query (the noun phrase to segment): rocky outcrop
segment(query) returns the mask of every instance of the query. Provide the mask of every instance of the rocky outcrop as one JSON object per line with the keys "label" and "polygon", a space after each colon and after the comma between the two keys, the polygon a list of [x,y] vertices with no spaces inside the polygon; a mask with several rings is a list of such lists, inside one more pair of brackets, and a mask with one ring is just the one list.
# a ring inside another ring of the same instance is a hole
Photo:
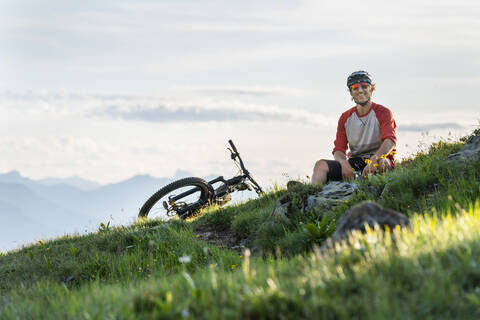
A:
{"label": "rocky outcrop", "polygon": [[[358,188],[357,184],[350,182],[333,181],[328,184],[318,193],[308,196],[305,206],[301,208],[301,212],[312,210],[317,208],[326,211],[341,203],[349,200]],[[280,222],[289,223],[291,218],[290,216],[292,211],[290,199],[288,195],[279,199],[278,199],[275,207],[269,217],[270,220],[275,220]]]}
{"label": "rocky outcrop", "polygon": [[448,160],[461,160],[470,159],[474,158],[475,159],[480,157],[480,134],[476,133],[478,134],[472,136],[466,141],[465,145],[461,148],[459,152],[452,154],[448,156]]}
{"label": "rocky outcrop", "polygon": [[401,213],[388,209],[383,208],[374,202],[367,201],[355,206],[348,210],[343,214],[338,222],[336,229],[331,238],[333,242],[338,241],[346,237],[354,230],[359,230],[365,233],[365,224],[372,228],[378,227],[384,230],[387,225],[390,229],[394,229],[397,225],[402,227],[409,225],[409,221],[407,217]]}
{"label": "rocky outcrop", "polygon": [[307,200],[307,209],[319,208],[327,210],[341,203],[349,200],[353,194],[358,188],[358,185],[354,183],[334,181],[326,185],[320,192],[315,195],[309,196]]}

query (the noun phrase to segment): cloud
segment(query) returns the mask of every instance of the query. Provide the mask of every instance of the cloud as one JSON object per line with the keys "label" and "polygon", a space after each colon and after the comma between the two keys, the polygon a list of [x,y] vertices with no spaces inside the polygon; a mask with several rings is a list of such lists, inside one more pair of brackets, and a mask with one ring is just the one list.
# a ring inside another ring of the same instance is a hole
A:
{"label": "cloud", "polygon": [[297,108],[282,108],[270,106],[254,105],[231,102],[213,102],[209,104],[172,105],[157,103],[154,105],[111,105],[100,112],[97,112],[93,115],[100,116],[106,116],[128,120],[137,120],[149,122],[167,123],[176,122],[222,122],[249,121],[276,122],[274,121],[301,123],[313,125],[326,125],[335,123],[323,116],[316,114],[312,114],[304,110]]}
{"label": "cloud", "polygon": [[273,87],[261,86],[213,86],[199,87],[186,86],[177,89],[198,92],[204,94],[226,95],[241,96],[263,97],[272,96],[286,96],[301,97],[307,95],[312,94],[312,92],[308,90],[288,87],[272,86]]}
{"label": "cloud", "polygon": [[[201,93],[198,98],[165,98],[143,95],[111,94],[87,93],[83,94],[70,92],[54,93],[29,91],[23,92],[0,92],[0,110],[8,113],[12,119],[26,119],[40,116],[54,120],[59,118],[68,119],[87,120],[93,118],[108,120],[118,119],[159,123],[186,123],[190,122],[199,123],[222,122],[277,122],[297,124],[329,126],[336,123],[336,119],[327,117],[318,112],[313,113],[303,108],[292,106],[279,106],[275,104],[250,102],[241,98],[253,97],[274,96],[281,95],[295,98],[296,95],[308,94],[307,90],[279,87],[213,87],[187,87],[186,91]],[[222,98],[207,98],[219,94]]]}
{"label": "cloud", "polygon": [[406,124],[402,124],[397,126],[397,130],[401,131],[420,132],[425,132],[433,130],[457,129],[462,129],[465,127],[464,126],[458,123],[450,122],[446,122],[442,123],[426,123]]}

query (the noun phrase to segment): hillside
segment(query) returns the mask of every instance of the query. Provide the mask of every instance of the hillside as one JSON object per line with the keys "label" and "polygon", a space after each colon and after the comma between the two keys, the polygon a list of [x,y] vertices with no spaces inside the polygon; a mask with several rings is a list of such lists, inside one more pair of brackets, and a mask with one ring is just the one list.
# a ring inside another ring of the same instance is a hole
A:
{"label": "hillside", "polygon": [[[410,227],[384,232],[368,229],[366,235],[356,232],[334,249],[322,247],[331,231],[322,228],[317,213],[302,213],[304,197],[322,187],[306,185],[288,191],[275,187],[260,198],[227,208],[210,208],[188,221],[140,220],[131,225],[119,227],[101,226],[98,232],[80,236],[69,236],[37,244],[0,256],[0,319],[32,318],[51,319],[175,319],[182,318],[205,319],[285,319],[308,318],[335,319],[475,319],[479,317],[480,303],[480,158],[464,161],[447,159],[449,155],[459,151],[468,137],[457,142],[439,142],[400,163],[396,169],[385,174],[358,181],[359,189],[349,201],[334,208],[328,214],[328,224],[334,228],[338,220],[347,209],[365,200],[369,200],[407,215],[410,220]],[[278,199],[287,196],[292,200],[292,223],[266,222]],[[306,224],[318,226],[318,232],[310,232]]]}

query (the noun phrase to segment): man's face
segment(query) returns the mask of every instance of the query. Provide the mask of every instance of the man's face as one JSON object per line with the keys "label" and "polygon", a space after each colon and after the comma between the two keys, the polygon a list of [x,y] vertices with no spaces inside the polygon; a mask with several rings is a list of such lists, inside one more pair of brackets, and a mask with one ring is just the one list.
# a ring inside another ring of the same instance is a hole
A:
{"label": "man's face", "polygon": [[369,102],[372,92],[372,88],[370,84],[366,83],[358,83],[354,85],[351,88],[350,92],[354,102],[360,105],[364,105]]}

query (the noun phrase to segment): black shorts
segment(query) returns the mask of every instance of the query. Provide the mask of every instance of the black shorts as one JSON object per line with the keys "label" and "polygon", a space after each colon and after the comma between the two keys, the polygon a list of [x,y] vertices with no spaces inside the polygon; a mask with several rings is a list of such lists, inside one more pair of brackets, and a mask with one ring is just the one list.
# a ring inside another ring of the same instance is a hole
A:
{"label": "black shorts", "polygon": [[[343,180],[342,173],[341,163],[335,160],[324,160],[327,162],[329,170],[327,177],[328,182],[329,181],[338,181]],[[360,175],[361,174],[366,165],[365,160],[359,157],[349,158],[348,161],[349,163],[355,171],[360,171]]]}

